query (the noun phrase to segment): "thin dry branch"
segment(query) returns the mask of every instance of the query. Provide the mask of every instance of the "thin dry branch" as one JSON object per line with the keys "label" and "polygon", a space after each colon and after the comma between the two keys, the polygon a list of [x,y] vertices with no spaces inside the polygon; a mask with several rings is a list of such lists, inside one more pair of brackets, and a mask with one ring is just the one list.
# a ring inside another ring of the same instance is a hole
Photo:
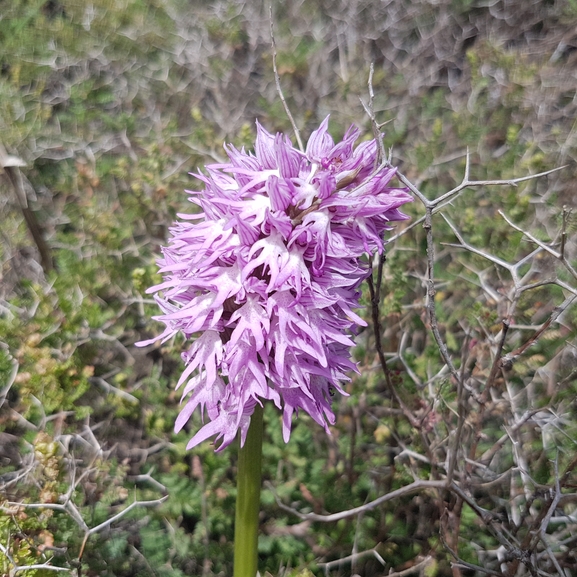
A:
{"label": "thin dry branch", "polygon": [[139,404],[139,400],[131,394],[127,392],[112,385],[102,377],[91,377],[89,380],[90,383],[95,384],[99,386],[107,392],[113,394],[130,403],[135,405]]}
{"label": "thin dry branch", "polygon": [[12,566],[9,570],[8,576],[10,577],[24,571],[38,571],[36,570],[44,571],[67,572],[71,573],[73,571],[68,568],[54,566],[48,563],[25,565],[18,565],[6,547],[0,543],[0,551],[6,558]]}
{"label": "thin dry branch", "polygon": [[41,263],[43,269],[46,274],[53,269],[53,264],[51,251],[44,237],[42,228],[34,211],[30,208],[24,186],[23,175],[19,168],[26,165],[21,159],[11,155],[8,155],[2,142],[0,142],[0,168],[5,172],[10,183],[28,229],[35,243],[40,255]]}
{"label": "thin dry branch", "polygon": [[280,78],[277,67],[277,52],[274,34],[273,18],[272,5],[269,6],[270,30],[270,34],[273,56],[273,67],[277,92],[292,126],[300,151],[304,152],[304,148],[299,129],[289,108],[283,93],[280,81]]}
{"label": "thin dry branch", "polygon": [[565,257],[565,245],[566,233],[565,229],[566,225],[566,221],[565,210],[563,213],[563,222],[561,236],[562,240],[561,243],[561,247],[559,251],[554,250],[552,247],[539,240],[533,235],[513,223],[500,209],[498,212],[509,225],[516,230],[522,233],[534,243],[560,261],[574,278],[577,279],[577,270],[569,263]]}
{"label": "thin dry branch", "polygon": [[434,276],[435,250],[432,225],[432,208],[427,206],[425,220],[423,227],[426,233],[427,245],[427,299],[426,303],[427,311],[429,317],[430,327],[442,357],[456,382],[459,382],[459,374],[452,360],[447,347],[439,331],[436,311],[435,300],[436,290]]}
{"label": "thin dry branch", "polygon": [[[383,350],[381,339],[382,328],[380,318],[380,300],[377,295],[373,281],[372,276],[368,276],[367,281],[371,297],[371,309],[373,330],[375,341],[375,346],[384,375],[388,390],[397,403],[412,426],[419,427],[420,423],[403,401],[396,390],[392,382],[390,371],[388,367],[386,357]],[[380,260],[377,278],[382,278],[382,260]]]}
{"label": "thin dry branch", "polygon": [[448,489],[446,481],[432,481],[420,480],[391,492],[361,506],[337,513],[325,515],[313,513],[302,513],[297,510],[282,503],[272,484],[267,482],[267,486],[273,493],[278,506],[282,509],[298,517],[303,520],[308,520],[318,522],[333,522],[367,512],[388,501],[401,497],[413,494],[423,490],[432,489]]}
{"label": "thin dry branch", "polygon": [[152,507],[161,504],[167,500],[168,496],[164,496],[158,499],[146,501],[135,501],[129,505],[124,509],[112,517],[100,524],[87,530],[85,533],[78,557],[79,561],[82,557],[87,541],[90,536],[99,532],[108,527],[128,514],[132,510],[137,507]]}
{"label": "thin dry branch", "polygon": [[374,557],[384,566],[387,564],[378,552],[376,546],[375,548],[368,550],[352,554],[348,556],[325,563],[318,563],[319,568],[323,568],[325,570],[325,574],[328,575],[331,570],[340,568],[341,566],[349,563],[354,564],[359,560],[366,557]]}
{"label": "thin dry branch", "polygon": [[577,299],[577,295],[573,294],[572,296],[567,297],[562,304],[554,308],[550,316],[533,335],[518,348],[504,356],[501,360],[502,367],[511,368],[516,359],[520,356],[538,341],[545,332],[549,329],[550,325],[556,321],[573,303]]}
{"label": "thin dry branch", "polygon": [[[409,188],[421,202],[425,208],[432,208],[432,214],[436,214],[451,203],[467,189],[485,186],[516,186],[518,183],[546,176],[564,168],[564,166],[533,175],[506,180],[469,180],[470,161],[469,152],[467,149],[466,156],[466,164],[463,178],[461,183],[451,190],[432,200],[427,199],[420,191],[405,175],[398,171],[396,175],[400,182]],[[426,220],[426,214],[421,217],[413,221],[395,235],[390,238],[389,242],[393,242]]]}
{"label": "thin dry branch", "polygon": [[371,122],[374,138],[378,145],[378,153],[375,162],[375,169],[383,160],[387,159],[387,164],[391,163],[389,157],[388,159],[385,151],[381,129],[384,124],[379,125],[376,119],[374,108],[374,90],[373,85],[374,67],[374,63],[371,63],[368,81],[369,101],[366,105],[361,97],[360,101]]}

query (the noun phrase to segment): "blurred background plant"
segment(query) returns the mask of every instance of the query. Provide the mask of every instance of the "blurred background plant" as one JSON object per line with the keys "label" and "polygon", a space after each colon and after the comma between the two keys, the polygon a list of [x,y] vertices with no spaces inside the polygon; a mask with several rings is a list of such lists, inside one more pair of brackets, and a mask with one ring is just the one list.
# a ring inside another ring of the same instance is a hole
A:
{"label": "blurred background plant", "polygon": [[[408,208],[414,220],[396,229],[382,272],[380,305],[372,308],[369,287],[365,287],[366,319],[379,322],[385,372],[372,326],[359,335],[355,355],[362,371],[350,384],[331,437],[301,415],[288,445],[283,444],[277,412],[267,406],[260,570],[275,575],[382,575],[396,570],[431,576],[573,574],[577,571],[576,465],[577,461],[577,379],[575,341],[575,204],[577,3],[565,0],[309,1],[273,4],[279,73],[289,105],[305,135],[329,112],[335,137],[354,121],[372,138],[372,124],[359,98],[368,103],[367,78],[374,62],[374,117],[386,130],[385,145],[393,148],[393,162],[427,200]],[[223,156],[222,141],[251,145],[257,117],[269,131],[292,131],[274,87],[267,6],[261,2],[164,0],[0,0],[0,139],[4,149],[0,179],[0,561],[2,574],[53,575],[56,568],[80,575],[226,575],[231,574],[235,452],[215,455],[209,443],[187,454],[188,431],[172,433],[179,400],[173,389],[179,374],[181,341],[141,351],[132,344],[159,332],[148,320],[157,308],[143,291],[156,281],[155,258],[177,211],[191,211],[182,189],[200,186],[186,173]],[[469,180],[509,180],[567,165],[557,172],[513,186],[467,186],[447,203],[433,201],[462,182],[469,148]],[[325,523],[321,516],[363,506],[361,513]],[[372,508],[371,501],[397,490],[393,497]]]}

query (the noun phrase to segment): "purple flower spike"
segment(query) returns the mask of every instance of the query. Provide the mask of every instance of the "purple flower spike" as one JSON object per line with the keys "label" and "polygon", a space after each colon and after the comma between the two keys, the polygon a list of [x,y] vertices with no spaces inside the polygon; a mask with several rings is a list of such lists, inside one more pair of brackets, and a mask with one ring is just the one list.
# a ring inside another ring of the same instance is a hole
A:
{"label": "purple flower spike", "polygon": [[181,355],[186,366],[177,386],[183,386],[183,408],[176,422],[176,430],[181,430],[197,407],[208,420],[188,443],[188,449],[215,435],[221,451],[231,443],[239,433],[243,445],[255,406],[269,399],[282,411],[283,438],[289,440],[293,413],[303,410],[328,431],[335,420],[330,397],[336,393],[346,395],[341,384],[349,379],[347,372],[357,368],[350,358],[351,336],[363,320],[352,311],[359,306],[360,285],[370,272],[363,255],[384,251],[383,237],[392,222],[408,218],[398,208],[412,199],[405,189],[388,186],[396,171],[390,167],[375,167],[378,148],[376,140],[353,147],[360,131],[352,126],[336,145],[328,132],[328,116],[310,137],[304,154],[293,147],[287,136],[270,134],[258,123],[254,155],[227,145],[230,163],[209,165],[198,177],[205,185],[204,191],[191,193],[190,200],[204,211],[197,215],[181,215],[171,229],[171,238],[158,263],[164,281],[146,292],[153,293],[163,313],[155,318],[167,326],[158,338],[139,343],[141,347],[182,332],[193,344]]}

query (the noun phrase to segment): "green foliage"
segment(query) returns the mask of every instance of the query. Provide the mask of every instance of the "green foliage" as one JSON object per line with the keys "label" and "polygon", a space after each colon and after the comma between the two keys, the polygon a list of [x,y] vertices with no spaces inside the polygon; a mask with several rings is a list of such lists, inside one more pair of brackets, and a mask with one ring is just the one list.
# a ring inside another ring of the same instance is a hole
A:
{"label": "green foliage", "polygon": [[[48,518],[41,519],[37,516],[29,516],[18,508],[14,508],[0,513],[0,538],[4,544],[8,544],[7,551],[8,555],[0,552],[0,569],[4,575],[8,575],[17,566],[23,567],[38,564],[39,557],[46,562],[52,558],[52,553],[43,551],[44,547],[53,543],[53,534],[46,529]],[[25,570],[20,573],[28,577],[46,577],[52,571],[44,570]]]}
{"label": "green foliage", "polygon": [[[216,455],[208,442],[190,454],[185,445],[201,422],[198,414],[180,434],[172,432],[181,395],[173,389],[182,369],[182,338],[143,350],[132,345],[159,332],[148,319],[158,311],[144,291],[161,280],[154,262],[176,212],[195,212],[182,190],[203,186],[185,173],[222,157],[222,140],[250,148],[254,140],[256,116],[271,130],[292,131],[274,87],[267,15],[250,3],[123,0],[18,0],[0,2],[0,133],[8,152],[24,157],[29,201],[52,253],[55,270],[40,273],[28,228],[16,203],[3,196],[0,248],[0,484],[0,541],[11,557],[0,554],[2,575],[19,566],[48,563],[91,575],[228,575],[231,570],[236,466],[234,450]],[[278,411],[266,406],[260,555],[261,573],[290,577],[325,575],[322,564],[376,548],[386,566],[370,555],[357,561],[355,573],[379,576],[432,555],[424,575],[450,576],[452,558],[443,544],[445,512],[458,510],[445,493],[429,490],[389,501],[359,517],[328,524],[304,522],[278,508],[277,498],[301,512],[331,513],[362,505],[415,481],[442,477],[460,411],[465,415],[463,439],[473,457],[455,470],[458,483],[482,477],[471,459],[511,480],[487,492],[488,477],[471,492],[482,508],[501,520],[513,494],[518,502],[534,491],[519,510],[518,540],[530,536],[534,512],[549,507],[557,476],[574,487],[577,382],[568,343],[575,341],[577,317],[574,306],[523,351],[481,404],[514,286],[506,269],[464,249],[439,213],[434,214],[436,311],[440,332],[456,366],[471,382],[461,406],[455,381],[446,371],[426,313],[426,236],[419,225],[388,246],[380,314],[394,397],[378,363],[371,326],[358,334],[354,356],[362,372],[345,385],[350,397],[334,402],[338,417],[330,437],[302,414],[295,421],[290,443],[284,445]],[[352,120],[371,133],[357,96],[366,96],[367,60],[375,61],[375,108],[379,121],[389,120],[385,145],[394,147],[394,160],[430,200],[453,188],[465,171],[464,150],[470,147],[470,179],[505,179],[546,170],[573,157],[574,90],[559,81],[573,57],[555,38],[575,24],[576,2],[541,3],[538,24],[518,1],[503,21],[492,16],[490,7],[475,0],[451,0],[433,8],[428,2],[394,3],[404,16],[392,25],[378,3],[303,3],[297,12],[286,2],[274,7],[278,67],[285,94],[304,136],[330,111],[333,134],[340,135]],[[514,264],[530,254],[536,245],[507,224],[498,210],[542,242],[552,243],[565,218],[570,243],[576,219],[561,215],[560,205],[572,203],[572,176],[569,170],[543,181],[511,187],[466,189],[442,211],[472,247]],[[513,353],[526,344],[568,294],[565,288],[544,284],[519,294],[504,352]],[[456,553],[468,563],[482,564],[480,551],[495,551],[500,544],[471,507],[463,505]],[[536,284],[556,274],[569,286],[575,279],[544,253],[518,271]],[[136,500],[155,500],[164,493],[169,499],[154,508],[137,507],[82,543],[85,529],[106,522]],[[529,480],[507,471],[518,466],[512,443],[526,454]],[[62,504],[66,495],[81,519],[66,510],[27,506]],[[506,430],[511,435],[489,461],[483,462]],[[424,214],[417,201],[406,210],[414,221]],[[365,319],[371,320],[369,294],[364,286]],[[345,564],[330,574],[350,575],[354,568]],[[40,569],[18,573],[43,577],[54,572]],[[456,39],[443,60],[437,56],[450,39]],[[573,515],[572,504],[562,504],[564,514]],[[399,398],[415,419],[406,419]],[[512,420],[532,414],[516,428]]]}

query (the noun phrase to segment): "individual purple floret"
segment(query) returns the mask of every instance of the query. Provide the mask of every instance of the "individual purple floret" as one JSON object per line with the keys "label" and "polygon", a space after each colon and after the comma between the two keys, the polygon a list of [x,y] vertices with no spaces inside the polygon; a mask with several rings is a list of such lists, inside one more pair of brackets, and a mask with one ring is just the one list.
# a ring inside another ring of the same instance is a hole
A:
{"label": "individual purple floret", "polygon": [[190,200],[201,208],[201,214],[179,215],[159,264],[164,281],[146,292],[153,293],[163,313],[155,318],[167,325],[161,336],[138,345],[168,340],[180,331],[192,344],[182,356],[186,367],[176,387],[183,387],[184,407],[176,421],[175,430],[180,431],[198,406],[206,422],[189,442],[188,449],[215,435],[221,451],[234,440],[238,431],[243,445],[255,405],[269,399],[281,410],[284,441],[290,438],[292,415],[302,409],[329,432],[328,425],[335,422],[330,399],[335,392],[346,394],[341,386],[356,367],[350,358],[351,337],[357,325],[366,325],[352,310],[359,306],[360,286],[369,273],[367,259],[362,256],[384,251],[383,237],[392,222],[408,218],[398,208],[412,199],[405,189],[388,186],[397,169],[377,165],[377,141],[364,142],[353,148],[360,132],[352,126],[336,146],[328,131],[328,116],[310,137],[305,154],[294,148],[287,136],[270,134],[258,124],[254,155],[227,145],[228,163],[208,165],[205,174],[194,175],[206,184],[202,192],[190,192]]}

